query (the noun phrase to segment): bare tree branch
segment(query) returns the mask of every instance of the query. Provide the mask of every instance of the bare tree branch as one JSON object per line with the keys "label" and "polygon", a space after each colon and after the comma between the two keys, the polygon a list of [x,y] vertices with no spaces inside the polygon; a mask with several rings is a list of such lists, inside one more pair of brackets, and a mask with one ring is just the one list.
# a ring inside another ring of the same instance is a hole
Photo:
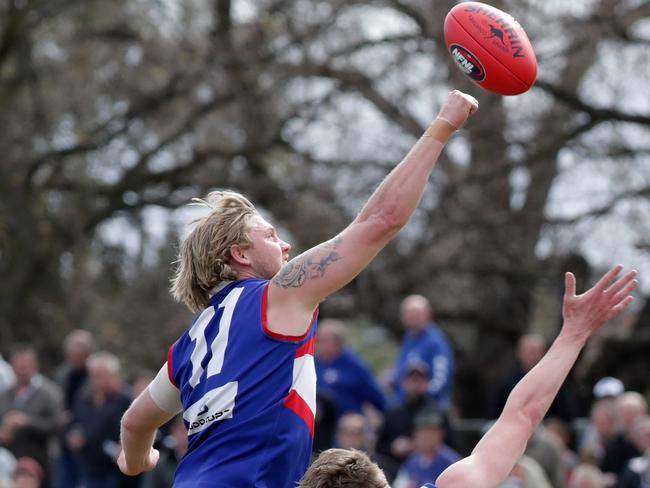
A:
{"label": "bare tree branch", "polygon": [[623,112],[613,109],[607,109],[597,108],[582,101],[577,94],[569,92],[542,80],[537,80],[535,86],[554,96],[558,100],[571,107],[579,111],[589,114],[594,120],[599,121],[611,120],[636,123],[644,125],[650,125],[650,116]]}
{"label": "bare tree branch", "polygon": [[284,65],[284,67],[299,76],[310,77],[324,77],[333,79],[339,82],[343,89],[357,92],[369,101],[392,122],[397,124],[406,132],[415,137],[419,137],[425,128],[412,116],[402,110],[375,88],[372,80],[360,72],[335,68],[324,64],[316,64],[309,61],[305,61],[298,66],[292,65]]}
{"label": "bare tree branch", "polygon": [[553,225],[572,225],[585,219],[607,215],[619,203],[623,201],[639,198],[645,198],[650,197],[650,185],[642,188],[622,192],[611,198],[609,202],[598,207],[581,213],[578,215],[571,217],[561,217],[547,218],[546,223]]}

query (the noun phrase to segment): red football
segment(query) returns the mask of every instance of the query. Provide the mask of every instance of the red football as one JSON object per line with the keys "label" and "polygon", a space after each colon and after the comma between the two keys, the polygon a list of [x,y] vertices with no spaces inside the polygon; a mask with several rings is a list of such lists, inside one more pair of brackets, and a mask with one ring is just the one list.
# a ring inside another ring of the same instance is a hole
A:
{"label": "red football", "polygon": [[510,15],[489,5],[478,2],[465,2],[457,5],[446,16],[444,30],[446,46],[457,65],[470,79],[484,89],[503,95],[516,95],[527,91],[535,83],[537,72],[537,63],[535,53],[527,36],[520,24]]}

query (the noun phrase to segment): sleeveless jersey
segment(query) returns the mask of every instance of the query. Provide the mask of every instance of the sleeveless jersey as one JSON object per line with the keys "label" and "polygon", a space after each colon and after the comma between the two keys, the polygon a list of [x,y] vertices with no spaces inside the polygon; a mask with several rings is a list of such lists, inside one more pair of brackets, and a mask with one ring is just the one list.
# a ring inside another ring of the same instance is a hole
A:
{"label": "sleeveless jersey", "polygon": [[266,300],[269,281],[251,278],[231,282],[212,297],[209,305],[195,320],[192,326],[169,350],[168,363],[170,380],[179,388],[189,440],[188,450],[177,469],[174,487],[249,488],[293,488],[306,471],[310,460],[314,427],[316,379],[313,355],[317,311],[306,334],[301,337],[288,337],[271,332],[266,325]]}

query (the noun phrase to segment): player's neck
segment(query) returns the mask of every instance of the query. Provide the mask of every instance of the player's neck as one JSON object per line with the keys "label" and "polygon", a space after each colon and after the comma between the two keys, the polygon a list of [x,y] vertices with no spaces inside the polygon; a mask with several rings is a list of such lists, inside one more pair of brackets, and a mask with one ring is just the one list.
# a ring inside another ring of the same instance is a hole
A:
{"label": "player's neck", "polygon": [[258,276],[252,267],[245,265],[238,264],[234,263],[230,263],[237,275],[237,279],[256,278],[263,278]]}

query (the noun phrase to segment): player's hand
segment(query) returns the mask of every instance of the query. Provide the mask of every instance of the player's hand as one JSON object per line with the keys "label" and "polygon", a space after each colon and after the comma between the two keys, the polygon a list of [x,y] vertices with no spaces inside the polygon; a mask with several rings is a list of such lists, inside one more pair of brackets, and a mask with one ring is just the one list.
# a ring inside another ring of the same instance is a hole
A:
{"label": "player's hand", "polygon": [[478,110],[479,104],[475,98],[458,90],[452,90],[447,96],[438,114],[437,118],[447,122],[457,129],[461,128],[466,122],[468,118]]}
{"label": "player's hand", "polygon": [[636,273],[635,269],[616,280],[623,266],[617,265],[609,271],[588,291],[580,295],[576,295],[576,282],[575,277],[571,272],[565,274],[565,290],[563,306],[564,325],[562,330],[585,339],[612,318],[617,315],[631,303],[633,298],[630,294],[636,287],[639,282],[635,279]]}
{"label": "player's hand", "polygon": [[126,458],[123,450],[121,450],[117,460],[118,467],[123,474],[131,476],[135,476],[147,471],[151,470],[157,465],[159,458],[159,452],[157,449],[151,448],[146,459],[145,459],[144,463],[139,466],[127,466]]}

